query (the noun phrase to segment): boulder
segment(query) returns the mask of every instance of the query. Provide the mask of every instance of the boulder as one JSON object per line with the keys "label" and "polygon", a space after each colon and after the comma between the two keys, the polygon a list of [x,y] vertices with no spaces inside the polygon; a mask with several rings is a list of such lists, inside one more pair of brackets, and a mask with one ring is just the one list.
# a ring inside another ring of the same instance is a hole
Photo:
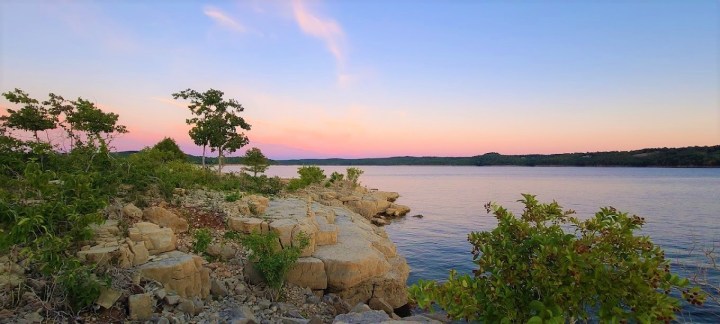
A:
{"label": "boulder", "polygon": [[[326,217],[320,216],[315,216],[317,226],[316,241],[317,246],[329,245],[337,243],[337,239],[338,229],[336,225],[329,223]],[[333,214],[333,222],[334,220],[334,212]]]}
{"label": "boulder", "polygon": [[149,320],[152,316],[154,308],[154,301],[153,297],[149,294],[137,294],[129,296],[128,303],[130,315],[130,319],[142,321]]}
{"label": "boulder", "polygon": [[304,288],[309,288],[313,290],[322,289],[326,289],[328,280],[324,264],[321,260],[313,257],[304,257],[299,259],[296,263],[290,270],[287,275],[286,281],[288,282]]}
{"label": "boulder", "polygon": [[127,217],[132,219],[139,220],[142,218],[143,214],[142,210],[137,207],[134,204],[130,203],[125,205],[122,209],[122,211],[123,215]]}
{"label": "boulder", "polygon": [[243,217],[228,217],[228,226],[231,230],[241,232],[248,234],[255,232],[262,233],[268,233],[268,223],[259,218]]}
{"label": "boulder", "polygon": [[280,242],[282,247],[287,247],[291,246],[292,240],[293,230],[298,225],[298,221],[294,219],[281,219],[271,222],[269,225],[270,230],[274,231],[279,237]]}
{"label": "boulder", "polygon": [[128,230],[129,239],[135,242],[143,242],[149,254],[154,255],[161,253],[176,250],[177,238],[171,228],[162,228],[156,224],[145,222],[136,223],[136,224]]}
{"label": "boulder", "polygon": [[192,297],[197,296],[203,298],[207,297],[210,291],[210,286],[209,269],[203,267],[203,259],[198,256],[192,255],[177,251],[174,251],[158,255],[155,260],[145,264],[139,267],[140,274],[145,277],[160,282],[166,290],[174,292],[183,297]]}
{"label": "boulder", "polygon": [[143,241],[139,242],[132,241],[131,239],[127,239],[126,242],[121,245],[119,249],[118,265],[122,268],[128,268],[139,265],[143,264],[148,261],[150,255]]}
{"label": "boulder", "polygon": [[148,221],[152,223],[156,224],[162,227],[167,227],[172,229],[176,233],[183,233],[188,231],[189,226],[187,220],[180,217],[168,210],[164,208],[160,207],[149,207],[144,210],[143,214],[143,218]]}

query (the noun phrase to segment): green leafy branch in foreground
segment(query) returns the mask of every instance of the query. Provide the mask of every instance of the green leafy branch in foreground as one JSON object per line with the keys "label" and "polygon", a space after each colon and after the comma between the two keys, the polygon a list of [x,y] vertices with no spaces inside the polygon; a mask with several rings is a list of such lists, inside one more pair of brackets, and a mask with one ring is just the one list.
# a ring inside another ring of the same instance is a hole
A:
{"label": "green leafy branch in foreground", "polygon": [[[459,275],[452,270],[447,282],[421,281],[409,288],[411,296],[420,307],[429,308],[434,304],[445,310],[451,318],[507,323],[525,322],[532,323],[557,323],[594,318],[613,323],[632,321],[644,323],[672,321],[680,306],[680,301],[669,294],[677,289],[690,304],[701,305],[706,298],[697,287],[687,288],[688,280],[673,274],[661,248],[653,244],[647,236],[635,236],[634,231],[640,229],[645,222],[644,218],[617,211],[613,207],[603,208],[592,218],[583,221],[571,216],[575,211],[565,211],[555,202],[548,204],[539,203],[533,195],[524,194],[521,201],[525,207],[521,216],[517,217],[503,207],[493,204],[486,205],[487,211],[497,217],[498,225],[494,230],[487,232],[471,232],[467,238],[473,247],[473,262],[478,266],[473,275]],[[574,227],[574,233],[566,233],[563,228]]]}

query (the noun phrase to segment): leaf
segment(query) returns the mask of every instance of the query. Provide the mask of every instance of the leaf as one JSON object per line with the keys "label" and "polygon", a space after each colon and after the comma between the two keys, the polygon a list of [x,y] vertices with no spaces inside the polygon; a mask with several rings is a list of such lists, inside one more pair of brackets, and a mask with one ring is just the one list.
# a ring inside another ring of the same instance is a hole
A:
{"label": "leaf", "polygon": [[543,323],[543,319],[538,316],[532,316],[527,322],[527,324],[539,324]]}

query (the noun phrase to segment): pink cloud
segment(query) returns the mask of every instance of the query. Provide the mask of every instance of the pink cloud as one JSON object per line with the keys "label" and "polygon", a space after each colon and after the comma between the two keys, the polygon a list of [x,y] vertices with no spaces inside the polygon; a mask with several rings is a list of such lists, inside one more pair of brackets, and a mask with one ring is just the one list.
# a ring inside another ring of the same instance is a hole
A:
{"label": "pink cloud", "polygon": [[247,32],[247,29],[240,23],[236,20],[232,18],[224,12],[217,8],[210,6],[206,6],[203,11],[205,15],[209,17],[218,24],[218,25],[222,27],[236,32],[243,33]]}
{"label": "pink cloud", "polygon": [[323,18],[312,12],[305,6],[305,3],[299,0],[293,0],[293,10],[296,21],[303,32],[311,36],[321,39],[329,50],[340,64],[343,64],[345,57],[345,52],[343,46],[345,34],[339,24],[334,20],[327,18]]}

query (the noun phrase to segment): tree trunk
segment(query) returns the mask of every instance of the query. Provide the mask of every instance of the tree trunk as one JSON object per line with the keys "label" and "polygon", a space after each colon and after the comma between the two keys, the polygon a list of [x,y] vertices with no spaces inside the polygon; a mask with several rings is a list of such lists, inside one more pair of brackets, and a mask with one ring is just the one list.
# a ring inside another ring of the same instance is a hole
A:
{"label": "tree trunk", "polygon": [[203,150],[202,161],[202,165],[203,169],[206,169],[206,163],[205,159],[206,153],[206,145],[203,145]]}
{"label": "tree trunk", "polygon": [[223,155],[222,153],[223,151],[223,149],[221,148],[222,147],[218,148],[218,174],[221,175],[222,173],[223,160],[222,162]]}

